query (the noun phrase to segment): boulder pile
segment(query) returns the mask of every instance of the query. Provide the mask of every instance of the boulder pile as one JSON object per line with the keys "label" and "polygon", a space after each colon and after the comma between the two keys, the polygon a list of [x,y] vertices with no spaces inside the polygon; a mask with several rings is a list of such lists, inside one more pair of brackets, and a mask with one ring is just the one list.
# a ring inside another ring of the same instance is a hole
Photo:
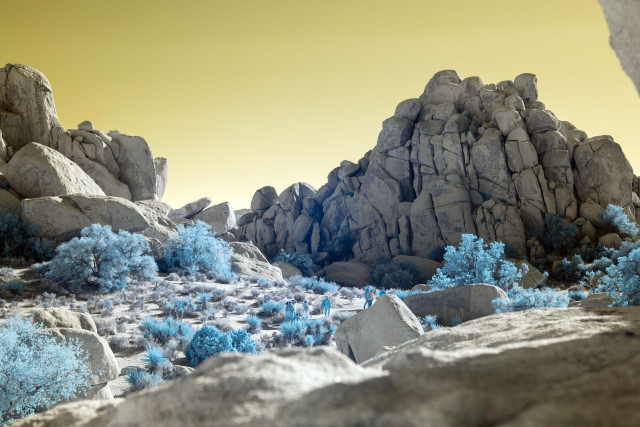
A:
{"label": "boulder pile", "polygon": [[597,244],[595,229],[600,226],[599,212],[610,203],[622,206],[630,219],[635,220],[640,201],[637,195],[639,182],[619,145],[609,136],[589,137],[570,123],[559,119],[538,100],[537,77],[530,73],[495,84],[484,84],[479,77],[461,78],[455,71],[445,70],[435,74],[419,98],[405,100],[398,105],[393,116],[384,121],[376,146],[357,162],[344,161],[328,174],[327,183],[317,190],[306,183],[296,183],[278,195],[273,187],[264,187],[255,192],[251,205],[252,212],[239,219],[239,235],[255,243],[267,256],[272,257],[282,250],[317,254],[317,259],[323,260],[346,244],[352,257],[362,262],[373,262],[380,256],[394,257],[405,253],[428,258],[443,246],[457,244],[463,233],[475,234],[488,241],[503,240],[517,257],[545,258],[544,248],[530,233],[550,214],[560,214],[581,228],[583,244]]}

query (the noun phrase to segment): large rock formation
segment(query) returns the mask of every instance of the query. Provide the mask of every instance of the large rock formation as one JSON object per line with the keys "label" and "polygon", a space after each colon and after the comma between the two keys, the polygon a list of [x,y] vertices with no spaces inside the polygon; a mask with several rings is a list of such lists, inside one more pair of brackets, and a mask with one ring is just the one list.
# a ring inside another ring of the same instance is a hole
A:
{"label": "large rock formation", "polygon": [[447,70],[435,74],[420,97],[400,102],[392,117],[384,121],[376,146],[356,163],[345,161],[328,175],[328,182],[317,191],[301,183],[294,184],[277,197],[272,187],[260,188],[253,197],[251,214],[244,215],[239,222],[240,234],[253,242],[270,258],[282,249],[318,254],[324,259],[342,245],[350,243],[353,258],[370,263],[380,256],[394,257],[404,253],[427,258],[444,245],[457,244],[462,233],[476,234],[488,241],[504,241],[513,255],[543,258],[545,254],[530,233],[550,214],[559,214],[587,230],[599,225],[590,213],[614,203],[624,207],[630,218],[635,219],[633,191],[638,192],[638,181],[618,144],[607,136],[589,138],[569,122],[561,121],[538,100],[537,77],[531,73],[486,86],[477,76],[461,79],[455,71]]}
{"label": "large rock formation", "polygon": [[545,309],[495,315],[468,322],[456,327],[429,332],[358,366],[339,353],[326,349],[299,350],[261,355],[229,354],[217,356],[201,364],[193,374],[115,401],[84,401],[58,405],[48,411],[16,422],[17,427],[46,425],[51,427],[106,426],[246,425],[281,426],[343,425],[402,426],[469,426],[490,425],[513,426],[634,426],[640,424],[639,395],[640,310],[636,307],[592,309]]}

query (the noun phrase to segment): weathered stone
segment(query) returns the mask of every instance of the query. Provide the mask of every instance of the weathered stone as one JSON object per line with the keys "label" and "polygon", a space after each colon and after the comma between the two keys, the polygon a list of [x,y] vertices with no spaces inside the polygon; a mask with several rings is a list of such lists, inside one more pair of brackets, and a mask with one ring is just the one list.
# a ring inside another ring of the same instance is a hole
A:
{"label": "weathered stone", "polygon": [[408,99],[400,103],[396,108],[394,115],[397,118],[410,120],[415,122],[422,107],[422,104],[420,100],[416,98],[412,99]]}
{"label": "weathered stone", "polygon": [[398,255],[393,258],[391,262],[396,263],[410,262],[417,266],[421,271],[423,275],[422,280],[427,281],[431,280],[432,276],[436,273],[437,269],[442,268],[443,264],[439,262],[426,258],[422,257],[402,255]]}
{"label": "weathered stone", "polygon": [[104,196],[105,194],[99,186],[77,165],[55,150],[37,143],[29,143],[17,152],[12,158],[4,172],[6,178],[12,188],[23,196],[31,198],[49,196],[60,196],[79,193],[89,195]]}
{"label": "weathered stone", "polygon": [[0,218],[4,218],[6,215],[11,214],[19,216],[21,215],[21,203],[19,199],[8,191],[0,188]]}
{"label": "weathered stone", "polygon": [[283,278],[287,280],[295,276],[302,276],[302,272],[298,268],[293,265],[283,261],[277,261],[272,263],[273,266],[278,268],[281,270]]}
{"label": "weathered stone", "polygon": [[376,148],[379,152],[383,153],[404,145],[409,140],[410,140],[412,136],[414,121],[402,118],[392,117],[383,122],[383,128],[379,135]]}
{"label": "weathered stone", "polygon": [[66,241],[80,234],[81,229],[95,223],[112,226],[114,233],[121,229],[132,232],[140,232],[148,228],[149,224],[142,213],[136,205],[125,199],[103,196],[90,196],[76,194],[60,197],[46,197],[22,200],[22,217],[31,225],[37,226],[37,235],[44,238],[60,241]]}
{"label": "weathered stone", "polygon": [[285,189],[278,197],[281,207],[286,211],[301,210],[302,206],[302,202],[305,198],[314,196],[317,190],[308,183],[300,182],[292,185]]}
{"label": "weathered stone", "polygon": [[506,137],[513,131],[517,128],[525,126],[524,125],[520,117],[520,116],[513,107],[507,106],[500,106],[495,109],[492,117],[493,121],[498,127],[502,133]]}
{"label": "weathered stone", "polygon": [[223,234],[235,227],[236,223],[235,213],[231,205],[227,202],[225,202],[208,208],[190,217],[190,219],[203,221],[211,226],[213,232],[217,234]]}
{"label": "weathered stone", "polygon": [[528,267],[527,268],[527,272],[518,283],[518,285],[526,289],[535,288],[542,284],[546,279],[543,273],[542,273],[527,261],[525,260],[507,259],[512,262],[522,271],[524,266]]}
{"label": "weathered stone", "polygon": [[344,286],[363,286],[370,283],[370,278],[371,268],[365,264],[358,262],[353,261],[349,262],[335,262],[326,266],[322,271],[324,278],[328,281],[337,283]]}
{"label": "weathered stone", "polygon": [[66,328],[86,330],[97,334],[97,328],[95,323],[88,313],[84,313],[76,312],[66,308],[60,307],[49,307],[47,308],[42,308],[33,313],[33,322],[40,324],[45,328]]}
{"label": "weathered stone", "polygon": [[344,321],[338,328],[335,334],[335,340],[339,351],[348,356],[357,363],[361,363],[375,356],[384,350],[384,346],[395,346],[418,337],[422,334],[422,327],[417,319],[400,299],[394,295],[387,294],[377,299],[373,306]]}
{"label": "weathered stone", "polygon": [[195,215],[201,212],[208,207],[211,202],[211,198],[205,197],[193,202],[191,202],[178,209],[173,209],[169,212],[168,217],[173,220],[184,218],[190,218]]}
{"label": "weathered stone", "polygon": [[128,186],[114,177],[106,167],[99,163],[88,158],[82,153],[77,154],[73,153],[70,157],[77,165],[81,167],[84,172],[92,178],[103,191],[106,196],[120,197],[131,201],[131,193]]}
{"label": "weathered stone", "polygon": [[133,201],[146,200],[154,199],[156,191],[156,175],[153,157],[152,153],[146,141],[142,137],[125,135],[120,133],[116,134],[110,132],[109,134],[119,146],[119,153],[116,160],[120,168],[120,180],[129,186]]}
{"label": "weathered stone", "polygon": [[554,115],[548,111],[535,109],[531,109],[527,111],[526,120],[529,132],[533,134],[538,133],[549,131],[554,131],[559,129],[559,125],[558,121]]}
{"label": "weathered stone", "polygon": [[533,74],[528,73],[524,73],[517,76],[514,80],[514,85],[518,91],[519,94],[522,99],[530,101],[536,101],[538,97],[537,82],[537,77]]}
{"label": "weathered stone", "polygon": [[156,177],[156,183],[154,195],[154,200],[161,200],[165,192],[168,179],[168,170],[167,159],[162,157],[154,158],[154,166]]}
{"label": "weathered stone", "polygon": [[177,232],[177,227],[175,223],[169,219],[168,214],[171,209],[169,205],[158,200],[146,200],[135,202],[135,204],[139,209],[148,223],[149,223],[149,227],[142,233],[145,237],[156,239],[162,243],[163,243]]}
{"label": "weathered stone", "polygon": [[607,234],[602,236],[598,239],[598,243],[608,248],[619,249],[622,243],[622,240],[618,234],[614,233],[609,233]]}
{"label": "weathered stone", "polygon": [[273,205],[278,202],[278,195],[274,187],[271,186],[267,186],[260,189],[255,192],[251,202],[251,210],[256,211],[263,210],[267,209]]}
{"label": "weathered stone", "polygon": [[490,315],[496,312],[492,301],[499,298],[507,299],[506,293],[496,286],[485,284],[474,284],[470,285],[460,286],[440,291],[411,295],[405,299],[405,303],[415,316],[422,318],[427,315],[435,315],[441,323],[447,326],[452,326],[456,317],[460,318],[463,322]]}
{"label": "weathered stone", "polygon": [[231,242],[230,245],[233,251],[230,261],[232,266],[232,271],[240,276],[256,278],[262,278],[273,281],[282,281],[283,279],[281,270],[274,266],[272,266],[258,248],[250,242]]}

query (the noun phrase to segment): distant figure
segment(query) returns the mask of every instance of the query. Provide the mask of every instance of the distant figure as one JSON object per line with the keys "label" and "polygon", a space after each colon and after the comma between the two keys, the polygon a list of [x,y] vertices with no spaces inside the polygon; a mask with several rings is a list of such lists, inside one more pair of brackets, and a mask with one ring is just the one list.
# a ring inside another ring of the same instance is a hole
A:
{"label": "distant figure", "polygon": [[295,308],[292,302],[293,301],[287,301],[285,311],[285,322],[293,322],[293,321],[295,317]]}
{"label": "distant figure", "polygon": [[366,289],[365,287],[365,303],[363,309],[365,309],[372,306],[374,297],[375,295],[375,288],[371,287],[367,287]]}
{"label": "distant figure", "polygon": [[301,308],[300,313],[301,317],[303,320],[307,320],[309,317],[310,308],[307,301],[305,300]]}
{"label": "distant figure", "polygon": [[326,297],[323,301],[321,306],[324,310],[324,313],[325,317],[329,317],[330,316],[331,304],[329,297]]}
{"label": "distant figure", "polygon": [[386,293],[385,289],[386,288],[382,287],[379,293],[379,296],[385,295]]}

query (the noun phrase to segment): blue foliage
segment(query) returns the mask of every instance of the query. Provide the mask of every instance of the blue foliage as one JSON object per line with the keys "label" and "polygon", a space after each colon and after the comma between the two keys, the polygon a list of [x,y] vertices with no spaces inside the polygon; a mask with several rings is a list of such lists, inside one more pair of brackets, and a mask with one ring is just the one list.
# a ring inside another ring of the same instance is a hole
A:
{"label": "blue foliage", "polygon": [[637,225],[629,220],[622,207],[610,203],[605,210],[600,215],[604,225],[612,228],[622,235],[624,237],[635,237],[639,231]]}
{"label": "blue foliage", "polygon": [[260,306],[259,316],[264,317],[271,317],[277,314],[282,312],[284,308],[284,304],[281,302],[276,302],[272,300],[268,300]]}
{"label": "blue foliage", "polygon": [[146,350],[142,358],[142,362],[144,363],[146,370],[150,373],[162,374],[162,372],[165,368],[166,365],[170,363],[168,359],[161,348],[155,345],[147,346]]}
{"label": "blue foliage", "polygon": [[310,340],[308,337],[312,337],[313,345],[327,345],[336,329],[331,327],[327,328],[327,322],[323,319],[297,319],[293,321],[281,324],[279,328],[280,336],[285,340],[294,346],[299,345],[304,345],[309,346]]}
{"label": "blue foliage", "polygon": [[507,289],[520,281],[523,275],[527,273],[528,269],[525,264],[522,270],[518,269],[514,263],[507,261],[504,255],[504,244],[500,242],[493,242],[489,245],[485,245],[483,239],[470,234],[463,234],[459,248],[447,246],[444,257],[445,265],[437,270],[430,283],[435,290],[476,283],[486,283],[495,285],[503,289]]}
{"label": "blue foliage", "polygon": [[515,286],[507,291],[508,299],[504,299],[498,298],[493,300],[493,304],[496,309],[496,313],[500,313],[526,310],[540,308],[560,308],[567,307],[569,303],[569,297],[566,292],[558,291],[549,288],[539,289],[525,289],[519,286]]}
{"label": "blue foliage", "polygon": [[299,286],[316,294],[322,294],[336,292],[339,290],[340,286],[333,282],[326,281],[322,278],[314,277],[310,277],[294,276],[289,279],[290,283]]}
{"label": "blue foliage", "polygon": [[454,315],[451,319],[451,323],[453,326],[457,326],[458,324],[462,323],[462,317],[459,315]]}
{"label": "blue foliage", "polygon": [[148,388],[153,387],[164,382],[164,379],[159,375],[150,373],[142,369],[128,369],[126,373],[125,379],[129,386],[129,391],[137,391]]}
{"label": "blue foliage", "polygon": [[178,321],[171,317],[167,317],[161,320],[150,317],[146,317],[143,321],[141,325],[143,336],[147,339],[162,345],[166,345],[171,339],[175,339],[182,343],[187,343],[193,338],[194,332],[192,326],[189,324],[184,322]]}
{"label": "blue foliage", "polygon": [[286,252],[282,248],[281,254],[272,260],[272,262],[279,261],[285,262],[290,264],[294,266],[300,270],[303,276],[308,277],[313,275],[314,266],[315,266],[311,258],[307,254],[300,252]]}
{"label": "blue foliage", "polygon": [[20,280],[12,280],[7,282],[2,285],[2,289],[6,291],[20,292],[24,290],[25,287],[23,282]]}
{"label": "blue foliage", "polygon": [[601,278],[595,292],[606,292],[614,299],[613,306],[617,306],[640,305],[640,247],[632,250],[625,256],[621,256],[617,258],[617,263],[611,265],[606,268],[606,275]]}
{"label": "blue foliage", "polygon": [[569,289],[568,294],[569,299],[575,301],[579,301],[583,300],[587,296],[586,292],[579,290],[570,290]]}
{"label": "blue foliage", "polygon": [[166,308],[173,315],[179,318],[182,318],[186,316],[193,316],[197,309],[197,307],[192,297],[187,297],[183,298],[176,298],[167,303]]}
{"label": "blue foliage", "polygon": [[257,331],[261,328],[262,324],[262,323],[261,319],[257,316],[253,315],[246,317],[246,320],[245,320],[251,331]]}
{"label": "blue foliage", "polygon": [[394,263],[387,257],[379,257],[372,266],[371,275],[371,283],[378,287],[406,289],[410,289],[417,284],[423,282],[424,276],[422,272],[413,262],[405,261]]}
{"label": "blue foliage", "polygon": [[98,224],[94,224],[81,230],[81,237],[77,237],[68,242],[61,244],[56,250],[56,256],[49,262],[46,277],[62,284],[72,290],[83,288],[94,289],[104,292],[108,292],[124,288],[130,279],[139,280],[152,280],[156,278],[157,266],[153,258],[149,255],[150,249],[146,239],[141,235],[121,230],[117,233],[112,232],[111,227]]}
{"label": "blue foliage", "polygon": [[161,263],[166,270],[182,270],[188,274],[203,273],[214,273],[219,280],[231,280],[234,276],[231,270],[230,259],[232,252],[229,244],[223,240],[215,237],[215,233],[211,231],[211,226],[201,221],[197,221],[195,225],[188,227],[179,224],[177,235],[168,240],[165,258]]}
{"label": "blue foliage", "polygon": [[16,214],[8,214],[0,219],[0,256],[7,257],[22,257],[38,261],[42,261],[50,259],[53,254],[53,242],[43,242],[37,235],[37,227],[28,225],[26,221],[20,219]]}
{"label": "blue foliage", "polygon": [[407,297],[412,295],[424,293],[424,291],[418,290],[415,291],[411,290],[389,290],[387,293],[395,295],[399,298],[404,301]]}
{"label": "blue foliage", "polygon": [[424,325],[424,330],[425,332],[435,330],[442,328],[442,326],[437,323],[437,317],[434,315],[427,315],[420,319],[422,324]]}
{"label": "blue foliage", "polygon": [[30,320],[17,317],[12,317],[0,324],[0,424],[29,415],[37,410],[47,409],[57,403],[72,399],[79,395],[83,395],[90,387],[90,382],[93,378],[87,359],[87,355],[76,340],[69,340],[60,343],[51,335],[40,333],[41,325],[33,324]]}
{"label": "blue foliage", "polygon": [[186,355],[194,366],[211,357],[220,353],[229,352],[243,352],[255,354],[255,342],[247,331],[241,329],[225,333],[213,326],[205,325],[195,333],[187,348]]}
{"label": "blue foliage", "polygon": [[579,234],[579,230],[576,224],[567,222],[562,216],[555,214],[547,214],[545,218],[545,222],[544,226],[537,227],[531,234],[540,240],[547,251],[550,252],[557,250],[563,252],[574,247],[577,241]]}
{"label": "blue foliage", "polygon": [[560,265],[555,272],[555,275],[559,277],[564,280],[572,282],[578,282],[584,278],[585,268],[584,261],[580,255],[574,255],[571,259],[563,258]]}

